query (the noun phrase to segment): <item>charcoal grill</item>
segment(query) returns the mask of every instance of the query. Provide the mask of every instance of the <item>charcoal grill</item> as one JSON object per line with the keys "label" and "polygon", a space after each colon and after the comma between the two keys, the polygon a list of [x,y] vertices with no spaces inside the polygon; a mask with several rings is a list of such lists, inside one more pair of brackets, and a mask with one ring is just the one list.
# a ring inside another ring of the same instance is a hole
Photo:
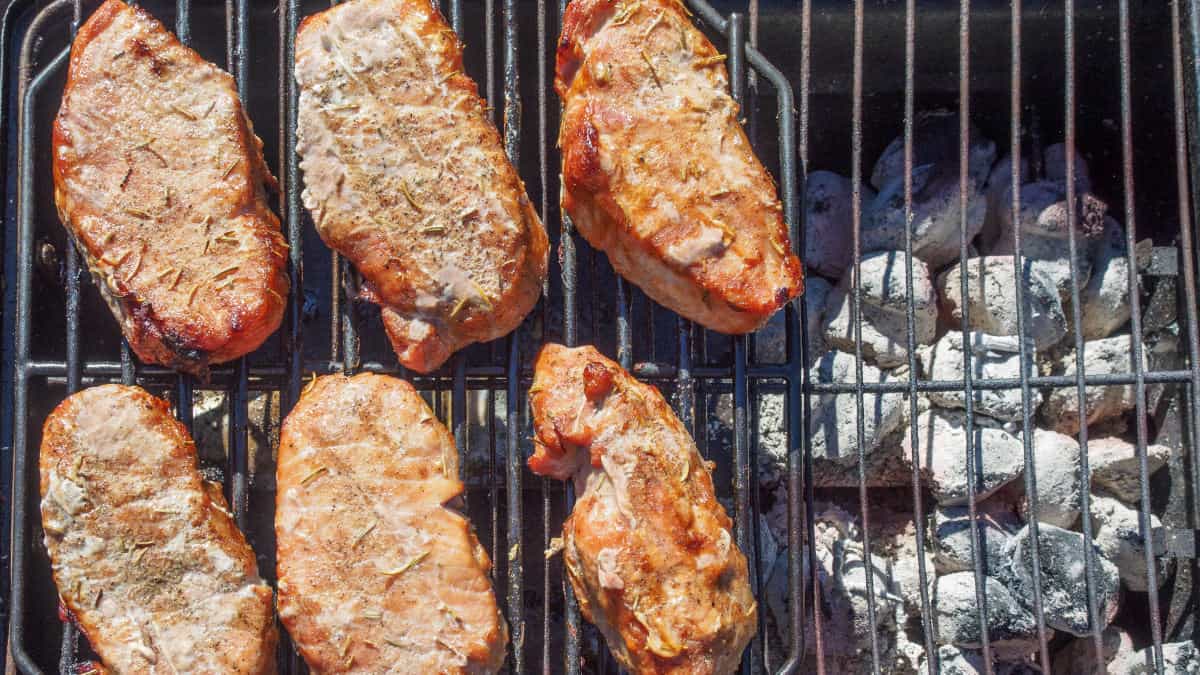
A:
{"label": "charcoal grill", "polygon": [[[101,381],[136,382],[170,399],[184,424],[200,424],[194,401],[219,391],[217,416],[225,419],[224,455],[204,468],[221,481],[268,581],[274,579],[272,463],[251,435],[251,417],[277,420],[292,405],[310,373],[367,371],[393,373],[412,380],[455,434],[468,487],[466,507],[495,563],[494,582],[512,629],[510,672],[616,672],[595,630],[582,622],[557,558],[542,556],[573,503],[570,488],[526,474],[530,427],[525,401],[533,355],[541,342],[592,343],[665,392],[715,468],[718,494],[732,508],[738,544],[749,556],[755,593],[765,588],[771,561],[761,561],[758,522],[765,505],[755,483],[761,396],[782,393],[786,401],[787,618],[776,640],[761,633],[745,654],[743,672],[826,670],[821,585],[802,577],[802,556],[813,570],[814,502],[837,493],[813,485],[806,402],[812,394],[838,394],[856,400],[860,441],[865,393],[904,393],[915,417],[918,393],[965,390],[967,427],[975,424],[971,392],[1015,388],[1024,394],[1023,429],[1033,428],[1029,396],[1033,390],[1133,384],[1137,401],[1136,432],[1143,496],[1148,496],[1146,385],[1168,383],[1178,391],[1185,450],[1200,425],[1200,373],[1191,172],[1200,156],[1196,127],[1200,8],[1183,0],[1130,10],[1129,3],[939,1],[919,3],[750,0],[750,4],[686,2],[723,52],[755,146],[777,179],[794,243],[801,244],[803,179],[809,169],[834,167],[862,184],[864,162],[899,131],[905,139],[905,168],[911,177],[915,111],[944,106],[960,112],[961,182],[966,185],[968,116],[1018,156],[1023,145],[1052,137],[1093,148],[1094,174],[1126,224],[1132,269],[1136,240],[1149,235],[1175,267],[1187,368],[1143,368],[1139,297],[1134,292],[1130,373],[1074,376],[1039,375],[1023,351],[1019,378],[959,380],[917,378],[911,294],[907,305],[910,377],[880,384],[863,382],[861,333],[855,335],[858,369],[848,381],[812,381],[807,368],[810,337],[801,302],[780,316],[785,337],[781,358],[764,357],[755,337],[731,338],[706,332],[657,306],[617,277],[558,211],[557,102],[550,87],[560,4],[537,0],[447,0],[442,8],[467,46],[466,66],[486,97],[558,252],[540,306],[511,337],[464,351],[436,374],[418,377],[398,367],[371,307],[357,304],[355,271],[321,245],[299,200],[300,180],[294,151],[297,91],[289,75],[298,20],[328,5],[315,0],[142,3],[189,44],[233,73],[281,186],[277,205],[291,248],[289,313],[278,335],[249,357],[213,370],[210,384],[135,362],[63,233],[52,206],[47,139],[65,73],[66,47],[94,0],[12,0],[2,26],[6,177],[3,437],[12,453],[10,502],[11,556],[8,663],[22,672],[71,671],[89,654],[73,627],[58,621],[37,509],[36,461],[41,419],[66,394]],[[1158,534],[1142,527],[1150,576],[1156,555],[1194,556],[1193,531],[1200,526],[1200,471],[1186,451],[1171,476],[1185,494],[1178,519]],[[1148,594],[1146,636],[1161,672],[1163,641],[1194,638],[1197,609],[1189,587],[1170,597]],[[876,491],[867,487],[866,458],[859,450],[857,487],[840,496],[858,502],[862,539],[869,548]],[[904,499],[911,503],[918,551],[925,545],[927,507],[916,449]],[[922,562],[919,572],[925,650],[934,655],[929,579]],[[860,669],[882,672],[875,603],[867,602],[873,644]],[[718,399],[733,404],[728,435],[712,434]],[[278,656],[281,673],[305,671],[285,637]],[[1039,661],[1049,667],[1048,631],[1039,619]],[[862,209],[854,208],[854,259],[860,260]],[[911,220],[913,184],[904,184],[904,209]],[[1033,464],[1029,434],[1023,434],[1026,466]],[[1026,489],[1035,505],[1038,491],[1026,471]],[[1098,609],[1089,586],[1088,603],[1093,627]],[[979,553],[974,554],[974,574],[983,577]]]}

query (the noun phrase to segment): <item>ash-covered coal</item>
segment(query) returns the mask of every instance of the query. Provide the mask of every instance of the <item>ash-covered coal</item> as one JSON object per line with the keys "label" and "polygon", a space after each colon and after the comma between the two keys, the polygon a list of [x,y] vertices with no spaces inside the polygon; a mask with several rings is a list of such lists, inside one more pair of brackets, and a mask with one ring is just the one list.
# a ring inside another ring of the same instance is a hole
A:
{"label": "ash-covered coal", "polygon": [[[1150,276],[1150,242],[1138,242],[1132,266],[1121,213],[1106,201],[1121,189],[1088,167],[1086,147],[1069,154],[1063,143],[1028,150],[1018,159],[1019,181],[1013,186],[1013,157],[996,157],[996,145],[969,123],[967,176],[960,176],[958,113],[936,112],[917,116],[913,147],[911,221],[906,221],[903,137],[892,142],[874,164],[868,182],[856,188],[846,177],[818,170],[809,174],[806,214],[810,298],[806,298],[811,383],[842,385],[843,393],[815,393],[808,398],[812,483],[820,493],[815,550],[828,672],[870,671],[866,578],[873,579],[882,670],[891,673],[926,673],[935,659],[943,672],[984,672],[977,589],[984,594],[994,673],[1040,673],[1038,624],[1041,620],[1055,673],[1146,672],[1145,604],[1151,585],[1146,564],[1146,536],[1168,521],[1153,498],[1148,519],[1140,514],[1144,458],[1148,478],[1178,462],[1184,438],[1164,418],[1176,391],[1161,383],[1148,383],[1144,403],[1150,442],[1141,457],[1135,444],[1139,404],[1131,381],[1134,370],[1130,288],[1141,298],[1145,371],[1184,368],[1172,277]],[[779,553],[763,565],[770,571],[768,589],[786,590],[786,482],[782,478],[789,444],[784,395],[771,393],[759,401],[760,476],[770,504],[766,526]],[[1190,644],[1166,644],[1167,672],[1200,672],[1200,659]],[[862,550],[860,471],[864,474],[872,509],[885,502],[893,511],[870,518],[871,555]],[[856,205],[860,210],[862,254],[856,279],[850,234]],[[1092,564],[1099,626],[1092,626],[1083,569]],[[1170,559],[1155,559],[1155,585],[1165,588],[1177,571]],[[1086,386],[1082,398],[1074,383],[1080,359],[1086,376],[1110,377],[1110,384]],[[786,626],[786,594],[769,604],[768,625]],[[918,557],[914,501],[923,505],[924,558]],[[1021,386],[1022,376],[1057,378],[1067,386]],[[1090,655],[1093,628],[1104,636],[1103,664]],[[913,376],[935,384],[913,395],[907,387]],[[926,620],[930,625],[936,655],[926,654]],[[856,285],[861,301],[857,326],[851,308]],[[860,401],[853,388],[859,372],[867,388]],[[862,370],[855,361],[856,335],[862,335]],[[1087,463],[1079,441],[1082,424],[1087,424]],[[1033,572],[1034,520],[1040,569]],[[975,519],[967,506],[970,492],[975,493]],[[811,661],[816,635],[805,636]],[[1068,191],[1067,166],[1073,166],[1074,183]],[[812,588],[813,571],[805,568],[806,588]],[[869,389],[878,386],[898,387],[884,394]],[[1041,597],[1042,614],[1035,613],[1035,593]],[[931,616],[922,616],[924,594]]]}

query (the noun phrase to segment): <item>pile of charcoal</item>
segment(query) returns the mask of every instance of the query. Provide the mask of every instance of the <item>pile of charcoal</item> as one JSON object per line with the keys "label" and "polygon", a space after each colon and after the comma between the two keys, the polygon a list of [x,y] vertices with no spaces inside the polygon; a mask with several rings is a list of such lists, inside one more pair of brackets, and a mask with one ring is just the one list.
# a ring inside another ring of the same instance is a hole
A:
{"label": "pile of charcoal", "polygon": [[[1021,672],[1036,663],[1039,645],[1034,596],[1039,596],[1052,658],[1061,672],[1130,672],[1149,657],[1144,639],[1121,628],[1121,606],[1158,589],[1175,572],[1170,558],[1155,557],[1153,576],[1147,564],[1140,512],[1143,494],[1136,444],[1136,396],[1132,384],[1088,385],[1082,404],[1076,387],[984,388],[972,391],[970,425],[965,387],[919,393],[914,401],[905,390],[914,366],[919,379],[962,383],[969,368],[974,381],[1018,380],[1021,374],[1074,377],[1080,360],[1087,376],[1132,373],[1130,269],[1125,227],[1093,189],[1087,163],[1079,153],[1069,159],[1063,143],[1035,149],[1020,159],[1019,211],[1013,216],[1012,160],[971,126],[965,176],[960,168],[958,114],[933,112],[915,120],[910,206],[906,208],[903,138],[888,145],[863,186],[833,172],[815,171],[808,176],[806,202],[807,331],[812,382],[854,384],[860,349],[862,382],[901,384],[887,392],[867,391],[860,405],[854,392],[812,394],[809,404],[813,481],[824,500],[816,510],[813,557],[822,590],[820,628],[808,627],[808,658],[816,659],[817,629],[826,665],[848,673],[869,670],[874,649],[885,672],[918,672],[928,667],[912,506],[914,453],[928,521],[924,531],[932,643],[946,672],[983,672],[976,565],[981,569],[990,647],[998,672]],[[775,499],[760,532],[770,584],[786,590],[785,483],[781,478],[786,449],[782,395],[767,395],[759,404],[761,482]],[[1135,282],[1142,310],[1143,367],[1149,371],[1182,367],[1175,305],[1155,296],[1176,280],[1154,278],[1148,240],[1135,245]],[[871,556],[862,550],[859,507],[860,462],[875,504],[889,503],[887,495],[908,494],[870,513]],[[1173,643],[1164,649],[1168,672],[1200,672],[1200,657],[1192,643]],[[1168,464],[1179,443],[1152,435],[1146,453],[1151,477]],[[1149,420],[1166,416],[1171,388],[1151,383],[1143,407]],[[856,267],[851,236],[855,196],[860,200],[861,256]],[[1098,663],[1091,649],[1095,618],[1105,641],[1104,663]],[[769,623],[785,626],[787,608],[782,600],[768,606]],[[1077,437],[1085,419],[1089,438],[1086,482]],[[1067,167],[1073,161],[1075,209],[1068,209]],[[1090,486],[1090,514],[1081,513],[1083,486]],[[1089,611],[1088,564],[1096,607]],[[1152,512],[1147,524],[1152,532],[1162,524]],[[1041,571],[1033,570],[1035,537]],[[974,494],[976,528],[967,504]],[[867,620],[873,603],[876,631]],[[1093,541],[1084,540],[1086,516]],[[855,273],[860,307],[855,308]]]}

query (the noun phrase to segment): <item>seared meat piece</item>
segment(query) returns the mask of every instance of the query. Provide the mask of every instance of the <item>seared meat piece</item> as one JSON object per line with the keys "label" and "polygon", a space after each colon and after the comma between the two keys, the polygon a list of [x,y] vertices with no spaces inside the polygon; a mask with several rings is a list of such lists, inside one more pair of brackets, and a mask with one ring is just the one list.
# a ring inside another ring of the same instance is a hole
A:
{"label": "seared meat piece", "polygon": [[198,470],[196,449],[184,426],[171,416],[167,403],[135,386],[107,385],[85,389],[60,403],[45,422],[40,461],[41,516],[54,577],[63,601],[108,669],[116,673],[274,673],[276,635],[271,590],[258,576],[254,554],[233,521],[218,487],[204,481]]}
{"label": "seared meat piece", "polygon": [[564,480],[573,476],[579,499],[564,526],[564,556],[567,573],[584,616],[600,629],[620,664],[634,673],[733,673],[756,627],[756,605],[749,586],[746,560],[731,538],[731,521],[715,498],[711,475],[692,439],[657,390],[640,382],[590,346],[572,349],[548,343],[538,356],[530,398],[535,427],[535,453],[528,464],[535,473]]}
{"label": "seared meat piece", "polygon": [[457,499],[465,487],[458,478],[458,456],[451,436],[409,384],[401,380],[369,373],[350,377],[336,375],[319,378],[308,388],[283,424],[278,459],[276,526],[279,617],[314,672],[413,673],[493,673],[503,666],[508,631],[489,582],[490,561],[466,518],[446,504]]}
{"label": "seared meat piece", "polygon": [[737,120],[739,108],[728,94],[724,58],[690,21],[680,0],[573,0],[566,9],[557,57],[556,89],[565,104],[559,138],[563,156],[563,205],[590,244],[606,252],[615,270],[659,303],[712,329],[729,334],[753,331],[803,289],[801,266],[791,249],[772,180],[753,153]]}
{"label": "seared meat piece", "polygon": [[288,291],[285,243],[277,219],[267,207],[264,183],[275,185],[230,76],[185,47],[149,14],[117,0],[107,0],[80,29],[73,45],[67,83],[53,133],[53,167],[56,203],[63,222],[85,258],[132,348],[143,362],[166,365],[206,377],[208,365],[228,361],[255,350],[280,324]]}
{"label": "seared meat piece", "polygon": [[300,86],[298,145],[306,186],[302,196],[324,241],[355,264],[367,282],[363,297],[382,306],[385,329],[402,364],[426,373],[438,367],[455,351],[471,343],[491,340],[512,331],[536,303],[547,268],[547,236],[478,96],[474,82],[462,70],[461,44],[429,0],[353,0],[305,19],[296,41],[296,78]]}

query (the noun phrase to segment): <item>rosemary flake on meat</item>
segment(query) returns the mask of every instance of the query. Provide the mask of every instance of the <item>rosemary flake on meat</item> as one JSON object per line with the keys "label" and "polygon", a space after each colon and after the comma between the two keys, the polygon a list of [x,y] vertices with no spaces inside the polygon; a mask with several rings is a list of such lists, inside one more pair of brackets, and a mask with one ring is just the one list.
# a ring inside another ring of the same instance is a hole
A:
{"label": "rosemary flake on meat", "polygon": [[138,253],[137,262],[132,271],[126,276],[125,283],[128,283],[140,272],[144,258],[145,248],[145,244],[143,243],[140,248]]}
{"label": "rosemary flake on meat", "polygon": [[373,521],[371,524],[364,528],[358,533],[356,534],[351,543],[351,548],[355,547],[367,536],[378,527],[378,521]]}
{"label": "rosemary flake on meat", "polygon": [[451,318],[455,318],[461,311],[469,301],[471,299],[467,296],[461,296],[452,309],[448,316]]}
{"label": "rosemary flake on meat", "polygon": [[419,213],[425,211],[416,200],[410,191],[407,181],[401,178],[400,183],[401,191],[407,202]]}
{"label": "rosemary flake on meat", "polygon": [[159,160],[163,167],[167,167],[168,163],[164,156],[152,147],[152,143],[157,139],[152,137],[138,144],[131,148],[130,153],[143,150],[151,154]]}
{"label": "rosemary flake on meat", "polygon": [[628,22],[634,13],[640,8],[640,4],[636,2],[629,2],[621,4],[610,22],[611,26],[618,26]]}
{"label": "rosemary flake on meat", "polygon": [[403,574],[414,567],[430,555],[431,552],[427,550],[414,557],[399,567],[389,570],[380,570],[384,576],[395,577]]}
{"label": "rosemary flake on meat", "polygon": [[322,465],[311,471],[300,480],[300,485],[305,486],[322,474],[328,472],[328,467]]}
{"label": "rosemary flake on meat", "polygon": [[650,58],[644,50],[639,50],[639,54],[649,68],[649,71],[654,82],[659,89],[663,89],[663,85],[653,64]]}
{"label": "rosemary flake on meat", "polygon": [[648,37],[659,24],[663,22],[664,18],[664,12],[660,11],[655,14],[654,20],[642,31],[641,36],[644,39]]}
{"label": "rosemary flake on meat", "polygon": [[216,281],[222,279],[231,274],[235,272],[239,269],[239,265],[232,265],[221,270],[217,272],[212,276],[212,280]]}
{"label": "rosemary flake on meat", "polygon": [[696,65],[700,67],[705,67],[722,63],[726,61],[728,57],[724,54],[717,54],[719,55],[701,58],[696,61]]}
{"label": "rosemary flake on meat", "polygon": [[171,104],[171,108],[173,111],[191,121],[197,121],[198,117],[193,113],[187,110],[176,104]]}

